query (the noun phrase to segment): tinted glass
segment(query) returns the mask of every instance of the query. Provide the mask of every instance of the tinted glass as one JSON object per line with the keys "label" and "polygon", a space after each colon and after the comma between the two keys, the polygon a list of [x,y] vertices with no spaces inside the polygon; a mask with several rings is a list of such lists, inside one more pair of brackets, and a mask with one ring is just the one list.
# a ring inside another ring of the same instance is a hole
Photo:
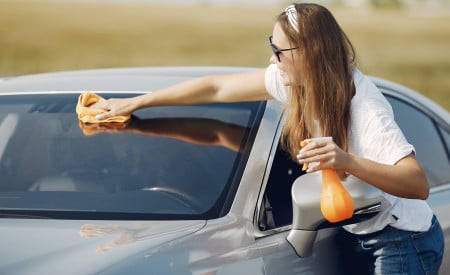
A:
{"label": "tinted glass", "polygon": [[449,182],[450,180],[450,164],[447,153],[437,126],[432,119],[422,112],[409,104],[389,96],[388,99],[394,110],[396,120],[402,130],[410,143],[414,145],[416,150],[416,156],[419,161],[426,172],[430,185],[433,186]]}
{"label": "tinted glass", "polygon": [[79,122],[75,113],[77,94],[56,95],[1,96],[0,107],[0,207],[4,213],[56,217],[129,219],[144,218],[213,218],[223,213],[226,200],[236,188],[252,142],[253,134],[259,123],[263,103],[256,103],[150,108],[136,112],[134,117],[126,124],[85,125]]}
{"label": "tinted glass", "polygon": [[441,128],[440,129],[440,130],[442,134],[446,144],[447,148],[447,152],[449,152],[450,154],[450,133],[447,131]]}

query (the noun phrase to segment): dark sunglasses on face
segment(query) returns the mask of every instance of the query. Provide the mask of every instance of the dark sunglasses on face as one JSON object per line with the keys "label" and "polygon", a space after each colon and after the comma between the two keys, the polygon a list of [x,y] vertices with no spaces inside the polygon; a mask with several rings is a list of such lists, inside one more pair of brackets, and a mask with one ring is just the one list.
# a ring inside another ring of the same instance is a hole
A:
{"label": "dark sunglasses on face", "polygon": [[283,49],[278,49],[272,42],[272,36],[273,35],[269,36],[269,42],[273,53],[277,58],[278,62],[281,62],[280,55],[283,51],[289,51],[293,50],[298,49],[298,47]]}

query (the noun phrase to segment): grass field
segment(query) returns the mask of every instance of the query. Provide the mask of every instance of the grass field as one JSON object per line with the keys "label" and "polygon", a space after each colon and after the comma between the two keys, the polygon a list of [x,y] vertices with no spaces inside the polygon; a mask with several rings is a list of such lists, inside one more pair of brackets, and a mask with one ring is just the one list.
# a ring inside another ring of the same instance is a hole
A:
{"label": "grass field", "polygon": [[[246,7],[183,6],[177,8],[170,6],[85,4],[0,0],[0,76],[78,69],[138,66],[203,65],[222,66],[267,66],[270,55],[267,38],[272,29],[275,16],[283,7],[250,8]],[[414,13],[396,10],[351,10],[338,7],[330,7],[343,28],[355,45],[359,59],[359,67],[366,73],[398,82],[421,92],[450,111],[450,16]]]}

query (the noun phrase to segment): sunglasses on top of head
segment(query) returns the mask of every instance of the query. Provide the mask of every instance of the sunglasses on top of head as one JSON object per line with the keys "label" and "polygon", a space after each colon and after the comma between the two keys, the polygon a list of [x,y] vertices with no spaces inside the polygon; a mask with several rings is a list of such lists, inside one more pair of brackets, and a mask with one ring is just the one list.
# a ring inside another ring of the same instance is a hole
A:
{"label": "sunglasses on top of head", "polygon": [[283,51],[289,51],[294,50],[299,48],[297,47],[290,48],[284,49],[280,49],[275,46],[272,42],[272,36],[273,35],[269,36],[269,42],[273,53],[277,58],[278,62],[281,62],[280,55]]}

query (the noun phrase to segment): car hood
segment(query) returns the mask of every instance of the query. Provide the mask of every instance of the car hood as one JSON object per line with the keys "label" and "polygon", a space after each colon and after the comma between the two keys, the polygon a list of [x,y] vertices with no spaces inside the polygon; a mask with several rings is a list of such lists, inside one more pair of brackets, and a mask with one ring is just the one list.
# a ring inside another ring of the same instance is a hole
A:
{"label": "car hood", "polygon": [[205,221],[200,220],[196,221],[77,221],[22,219],[1,219],[0,224],[0,274],[86,274],[101,273],[118,263],[123,264],[129,259],[140,255],[150,254],[158,247],[171,241],[196,232],[205,225]]}

